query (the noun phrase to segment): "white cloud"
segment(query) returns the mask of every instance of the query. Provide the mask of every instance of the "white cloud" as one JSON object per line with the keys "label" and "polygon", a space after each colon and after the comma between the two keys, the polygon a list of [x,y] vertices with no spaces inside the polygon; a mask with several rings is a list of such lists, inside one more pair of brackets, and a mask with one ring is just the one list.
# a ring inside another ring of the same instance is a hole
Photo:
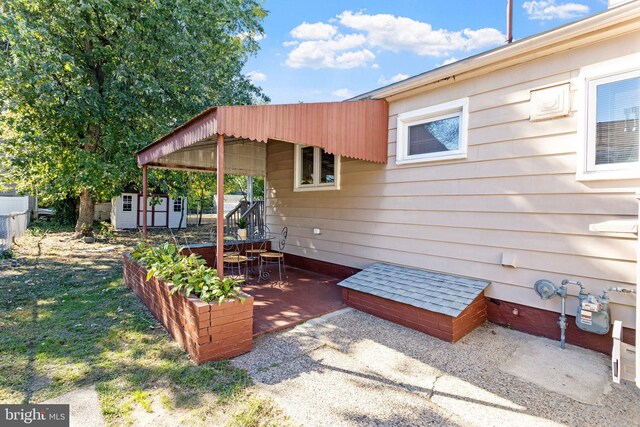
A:
{"label": "white cloud", "polygon": [[254,70],[247,73],[247,76],[252,82],[265,81],[267,80],[267,75],[262,72],[258,70]]}
{"label": "white cloud", "polygon": [[505,36],[498,30],[494,28],[485,28],[477,30],[465,29],[461,31],[451,31],[444,29],[433,29],[430,24],[405,17],[398,17],[388,14],[367,15],[360,12],[356,13],[347,10],[338,16],[340,23],[348,28],[367,32],[367,42],[371,45],[385,50],[396,51],[408,51],[425,56],[442,56],[451,51],[467,51],[482,48],[491,47],[504,42]]}
{"label": "white cloud", "polygon": [[444,66],[458,61],[458,59],[454,57],[451,57],[445,60],[436,67],[439,67]]}
{"label": "white cloud", "polygon": [[302,23],[290,31],[291,36],[298,39],[309,40],[326,40],[330,39],[337,34],[337,27],[332,25],[320,22],[311,24],[306,22]]}
{"label": "white cloud", "polygon": [[371,65],[371,68],[374,69],[379,69],[380,67],[380,65],[376,63],[375,63]]}
{"label": "white cloud", "polygon": [[566,3],[556,4],[556,0],[540,0],[538,1],[528,1],[523,3],[522,7],[525,9],[531,20],[547,20],[560,19],[565,20],[577,18],[586,14],[590,11],[589,6],[579,3]]}
{"label": "white cloud", "polygon": [[[496,46],[504,42],[505,36],[496,28],[468,29],[453,31],[445,29],[433,29],[430,24],[409,18],[385,14],[368,15],[361,12],[345,11],[335,18],[330,19],[331,24],[322,22],[312,24],[304,22],[291,30],[290,35],[297,40],[285,41],[282,46],[292,47],[285,64],[293,68],[337,68],[346,69],[366,66],[374,61],[376,56],[373,52],[391,51],[395,52],[406,51],[425,56],[448,57],[451,52],[468,51]],[[372,68],[379,68],[379,64],[373,63]]]}
{"label": "white cloud", "polygon": [[332,95],[339,98],[344,99],[349,98],[354,96],[354,93],[350,90],[346,88],[341,88],[332,92]]}
{"label": "white cloud", "polygon": [[410,75],[399,73],[394,76],[393,76],[388,79],[383,75],[381,75],[378,79],[378,84],[389,84],[398,82],[407,79]]}
{"label": "white cloud", "polygon": [[305,41],[296,46],[289,54],[287,60],[285,61],[286,65],[292,68],[301,68],[305,67],[316,68],[336,68],[347,69],[362,66],[375,59],[375,55],[367,49],[351,50],[359,48],[366,42],[366,38],[360,34],[351,34],[347,35],[339,35],[335,38],[330,40],[325,40]]}

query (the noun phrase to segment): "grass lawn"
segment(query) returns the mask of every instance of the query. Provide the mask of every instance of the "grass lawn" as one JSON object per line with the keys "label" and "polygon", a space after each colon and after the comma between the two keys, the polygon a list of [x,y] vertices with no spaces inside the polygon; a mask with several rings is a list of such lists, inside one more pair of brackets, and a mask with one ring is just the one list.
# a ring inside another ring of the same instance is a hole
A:
{"label": "grass lawn", "polygon": [[[246,372],[235,368],[227,361],[195,365],[123,283],[121,255],[138,241],[134,233],[118,233],[106,241],[89,244],[70,239],[71,232],[67,230],[46,231],[40,223],[14,245],[15,261],[0,263],[0,403],[37,403],[76,389],[95,385],[107,425],[126,425],[142,423],[146,413],[161,412],[164,419],[191,425],[276,425],[289,424],[285,416],[269,401],[258,396]],[[153,239],[164,242],[169,236],[163,231],[154,234]],[[193,233],[186,237],[193,240]]]}

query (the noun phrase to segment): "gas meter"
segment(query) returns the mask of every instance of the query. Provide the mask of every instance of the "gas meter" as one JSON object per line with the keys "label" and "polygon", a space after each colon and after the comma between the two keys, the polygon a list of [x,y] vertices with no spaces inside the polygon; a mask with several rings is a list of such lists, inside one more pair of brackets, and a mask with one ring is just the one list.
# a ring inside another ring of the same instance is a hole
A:
{"label": "gas meter", "polygon": [[576,324],[579,328],[588,332],[604,335],[609,332],[610,324],[610,318],[609,299],[605,291],[602,296],[599,296],[588,293],[580,293],[578,296],[578,305],[576,319]]}

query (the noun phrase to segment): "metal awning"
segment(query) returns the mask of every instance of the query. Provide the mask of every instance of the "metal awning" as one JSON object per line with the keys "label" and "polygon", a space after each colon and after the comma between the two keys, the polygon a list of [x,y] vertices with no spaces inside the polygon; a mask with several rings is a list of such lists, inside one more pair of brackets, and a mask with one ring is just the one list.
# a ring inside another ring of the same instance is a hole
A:
{"label": "metal awning", "polygon": [[368,100],[364,101],[250,106],[223,106],[210,108],[138,152],[137,156],[138,166],[212,172],[216,170],[216,148],[218,135],[224,135],[225,153],[225,171],[230,174],[245,175],[265,175],[265,170],[266,144],[270,139],[311,146],[317,146],[332,154],[379,163],[386,163],[387,156],[388,104],[383,100]]}
{"label": "metal awning", "polygon": [[[324,103],[247,106],[228,106],[214,107],[206,110],[137,153],[137,163],[143,170],[143,234],[146,238],[147,226],[148,168],[161,168],[188,171],[217,172],[217,206],[224,206],[224,174],[255,176],[264,176],[266,172],[266,144],[270,139],[323,148],[327,153],[384,164],[387,160],[388,106],[386,100],[365,100],[359,101]],[[223,252],[224,238],[223,221],[216,221],[216,257],[218,275],[223,278],[224,272]]]}

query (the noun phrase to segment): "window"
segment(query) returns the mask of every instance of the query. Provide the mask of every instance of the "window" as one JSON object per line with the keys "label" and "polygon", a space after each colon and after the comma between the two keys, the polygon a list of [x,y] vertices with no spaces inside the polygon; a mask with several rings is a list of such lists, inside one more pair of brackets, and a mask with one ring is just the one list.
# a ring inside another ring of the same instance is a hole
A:
{"label": "window", "polygon": [[182,199],[183,198],[179,197],[178,198],[174,200],[173,207],[173,211],[176,212],[181,212],[182,208]]}
{"label": "window", "polygon": [[298,191],[317,190],[331,190],[339,189],[339,173],[340,157],[326,152],[322,148],[316,147],[296,145],[294,164],[295,169],[294,178],[294,190]]}
{"label": "window", "polygon": [[132,210],[132,195],[123,195],[122,198],[122,210],[125,212],[131,212]]}
{"label": "window", "polygon": [[636,178],[640,177],[639,169],[640,135],[640,70],[636,70],[598,78],[588,79],[585,86],[586,92],[586,123],[584,124],[586,137],[586,155],[583,155],[582,178],[589,179],[613,179]]}
{"label": "window", "polygon": [[405,164],[430,161],[465,158],[467,149],[467,113],[468,99],[462,99],[398,115],[397,125],[396,164]]}

